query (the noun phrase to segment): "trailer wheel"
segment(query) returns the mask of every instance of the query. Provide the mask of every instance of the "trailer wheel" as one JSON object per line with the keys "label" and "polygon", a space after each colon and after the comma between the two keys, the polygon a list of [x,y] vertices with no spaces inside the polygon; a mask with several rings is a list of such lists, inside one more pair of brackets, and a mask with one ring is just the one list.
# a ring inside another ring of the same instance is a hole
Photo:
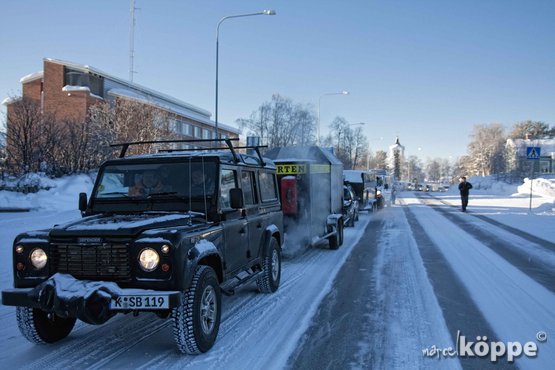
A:
{"label": "trailer wheel", "polygon": [[23,336],[29,341],[36,344],[54,343],[68,336],[75,324],[77,318],[63,318],[58,316],[53,313],[48,313],[39,309],[24,307],[16,307],[16,313],[17,325]]}
{"label": "trailer wheel", "polygon": [[218,334],[221,315],[221,294],[217,276],[214,270],[208,266],[202,265],[197,267],[191,285],[186,291],[182,293],[182,302],[178,307],[174,308],[172,313],[173,319],[173,328],[174,338],[178,348],[182,353],[189,354],[198,354],[206,352],[212,347]]}
{"label": "trailer wheel", "polygon": [[328,238],[329,242],[329,245],[330,249],[335,250],[339,248],[343,243],[343,224],[341,220],[339,220],[336,226],[336,234],[331,236]]}

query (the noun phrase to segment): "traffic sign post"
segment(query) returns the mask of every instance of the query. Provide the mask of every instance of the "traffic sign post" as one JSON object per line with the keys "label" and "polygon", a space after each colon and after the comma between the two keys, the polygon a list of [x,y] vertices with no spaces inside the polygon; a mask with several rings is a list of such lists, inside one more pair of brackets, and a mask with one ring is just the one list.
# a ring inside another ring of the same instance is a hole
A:
{"label": "traffic sign post", "polygon": [[[528,147],[526,148],[527,158],[529,160],[539,160],[541,156],[541,147]],[[534,174],[535,167],[535,163],[532,162],[532,173],[530,179],[530,194],[529,211],[530,215],[532,212],[532,190]]]}

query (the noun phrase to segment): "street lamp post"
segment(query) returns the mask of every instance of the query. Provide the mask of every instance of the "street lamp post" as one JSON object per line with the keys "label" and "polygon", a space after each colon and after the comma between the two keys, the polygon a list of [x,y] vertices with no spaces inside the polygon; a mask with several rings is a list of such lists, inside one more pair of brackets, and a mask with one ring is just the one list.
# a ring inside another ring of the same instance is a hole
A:
{"label": "street lamp post", "polygon": [[215,134],[217,139],[219,138],[218,121],[218,86],[219,64],[219,34],[220,26],[225,20],[233,18],[237,18],[253,16],[264,15],[276,15],[275,10],[264,10],[260,12],[244,14],[234,15],[223,17],[219,22],[217,26],[216,43],[216,70],[215,93]]}
{"label": "street lamp post", "polygon": [[325,93],[321,95],[320,95],[319,99],[318,108],[318,116],[317,135],[317,139],[318,147],[320,144],[320,116],[321,100],[324,96],[335,95],[349,95],[349,92],[347,91],[343,91],[339,92]]}

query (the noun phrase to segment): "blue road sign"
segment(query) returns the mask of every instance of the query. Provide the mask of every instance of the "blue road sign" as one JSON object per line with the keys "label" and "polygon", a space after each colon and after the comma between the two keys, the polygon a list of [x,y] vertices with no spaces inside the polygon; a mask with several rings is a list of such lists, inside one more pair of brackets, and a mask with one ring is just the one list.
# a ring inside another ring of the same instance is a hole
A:
{"label": "blue road sign", "polygon": [[541,151],[541,147],[527,147],[527,159],[532,160],[538,160],[540,159]]}

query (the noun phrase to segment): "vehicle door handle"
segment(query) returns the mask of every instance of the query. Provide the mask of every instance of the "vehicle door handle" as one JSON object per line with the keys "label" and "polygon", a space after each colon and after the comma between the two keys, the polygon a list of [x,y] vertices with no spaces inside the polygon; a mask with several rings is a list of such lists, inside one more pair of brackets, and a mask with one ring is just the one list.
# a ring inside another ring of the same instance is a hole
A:
{"label": "vehicle door handle", "polygon": [[246,230],[245,232],[245,228],[242,228],[239,233],[241,234],[245,234]]}
{"label": "vehicle door handle", "polygon": [[256,227],[259,229],[262,228],[262,224],[260,223],[258,223]]}

